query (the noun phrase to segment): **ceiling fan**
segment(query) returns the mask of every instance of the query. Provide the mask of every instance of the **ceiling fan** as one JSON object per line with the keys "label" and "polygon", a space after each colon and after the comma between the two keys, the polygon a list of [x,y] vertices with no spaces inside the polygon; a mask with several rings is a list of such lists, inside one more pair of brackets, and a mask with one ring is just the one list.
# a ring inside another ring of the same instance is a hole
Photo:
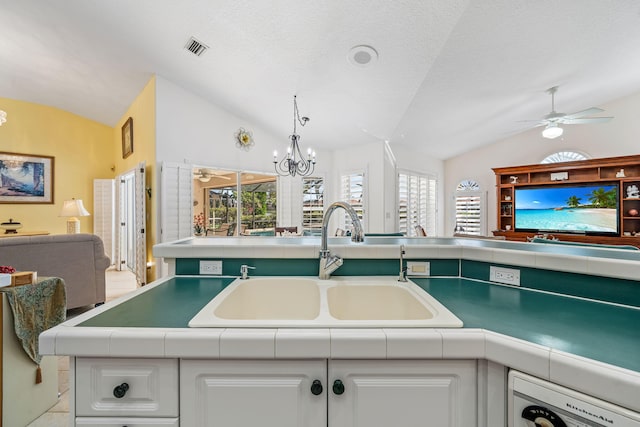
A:
{"label": "ceiling fan", "polygon": [[550,87],[547,91],[551,96],[551,105],[552,109],[550,113],[544,116],[534,127],[545,126],[541,136],[549,139],[553,139],[562,135],[563,131],[561,124],[578,124],[601,123],[610,121],[614,117],[585,117],[605,111],[597,107],[593,107],[577,112],[571,114],[559,113],[555,111],[555,94],[558,90],[558,86]]}
{"label": "ceiling fan", "polygon": [[217,178],[227,180],[231,180],[231,177],[217,173],[214,171],[210,171],[206,169],[200,169],[194,172],[194,179],[198,179],[200,181],[205,183],[208,182],[213,178]]}

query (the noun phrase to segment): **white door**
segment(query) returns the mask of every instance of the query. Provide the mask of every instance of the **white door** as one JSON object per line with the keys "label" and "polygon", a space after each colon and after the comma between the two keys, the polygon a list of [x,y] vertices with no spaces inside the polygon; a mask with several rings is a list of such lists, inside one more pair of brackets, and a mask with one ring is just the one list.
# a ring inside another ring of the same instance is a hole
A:
{"label": "white door", "polygon": [[146,221],[145,178],[145,162],[140,162],[136,168],[121,175],[117,179],[117,195],[116,199],[118,203],[116,210],[118,214],[116,232],[116,266],[119,271],[127,269],[133,272],[139,285],[146,285],[146,232],[145,225]]}
{"label": "white door", "polygon": [[329,427],[469,427],[477,425],[476,361],[460,360],[456,361],[374,360],[333,360],[329,362],[328,391],[328,399]]}
{"label": "white door", "polygon": [[327,415],[326,360],[245,361],[239,360],[182,360],[180,370],[180,424],[191,427],[218,426],[251,427],[327,427]]}

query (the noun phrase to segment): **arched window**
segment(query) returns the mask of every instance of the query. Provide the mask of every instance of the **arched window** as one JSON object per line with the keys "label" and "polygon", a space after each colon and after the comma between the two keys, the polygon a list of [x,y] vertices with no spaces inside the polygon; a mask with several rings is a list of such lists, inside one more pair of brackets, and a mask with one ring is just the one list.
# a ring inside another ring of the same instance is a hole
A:
{"label": "arched window", "polygon": [[552,154],[543,159],[540,163],[544,164],[573,161],[583,160],[587,160],[589,158],[585,154],[572,151],[561,151]]}
{"label": "arched window", "polygon": [[480,184],[473,180],[462,180],[456,188],[455,201],[456,222],[454,234],[484,235],[486,227],[485,212],[486,196],[481,190]]}

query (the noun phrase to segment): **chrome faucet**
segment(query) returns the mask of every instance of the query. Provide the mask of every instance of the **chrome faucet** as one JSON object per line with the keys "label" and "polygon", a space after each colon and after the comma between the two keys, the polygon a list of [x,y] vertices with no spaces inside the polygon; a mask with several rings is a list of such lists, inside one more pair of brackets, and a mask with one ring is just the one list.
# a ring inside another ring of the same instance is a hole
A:
{"label": "chrome faucet", "polygon": [[400,245],[400,270],[398,280],[400,282],[407,282],[407,278],[406,275],[407,271],[407,267],[404,266],[404,261],[405,249],[404,245]]}
{"label": "chrome faucet", "polygon": [[350,217],[353,225],[352,241],[361,243],[364,239],[364,235],[361,223],[355,211],[351,205],[345,202],[338,201],[331,204],[327,209],[324,215],[321,230],[321,243],[319,271],[319,279],[324,280],[328,279],[333,272],[343,264],[343,260],[338,256],[332,255],[328,249],[327,236],[327,232],[330,216],[338,208],[343,208]]}

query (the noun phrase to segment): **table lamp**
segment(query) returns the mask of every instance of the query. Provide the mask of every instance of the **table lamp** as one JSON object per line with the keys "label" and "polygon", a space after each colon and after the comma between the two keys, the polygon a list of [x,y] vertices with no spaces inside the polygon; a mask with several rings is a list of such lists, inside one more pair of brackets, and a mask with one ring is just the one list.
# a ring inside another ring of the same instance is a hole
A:
{"label": "table lamp", "polygon": [[84,208],[82,200],[71,199],[64,202],[62,210],[59,216],[64,217],[70,217],[67,221],[67,234],[73,234],[80,233],[80,222],[77,216],[88,216],[91,214]]}

